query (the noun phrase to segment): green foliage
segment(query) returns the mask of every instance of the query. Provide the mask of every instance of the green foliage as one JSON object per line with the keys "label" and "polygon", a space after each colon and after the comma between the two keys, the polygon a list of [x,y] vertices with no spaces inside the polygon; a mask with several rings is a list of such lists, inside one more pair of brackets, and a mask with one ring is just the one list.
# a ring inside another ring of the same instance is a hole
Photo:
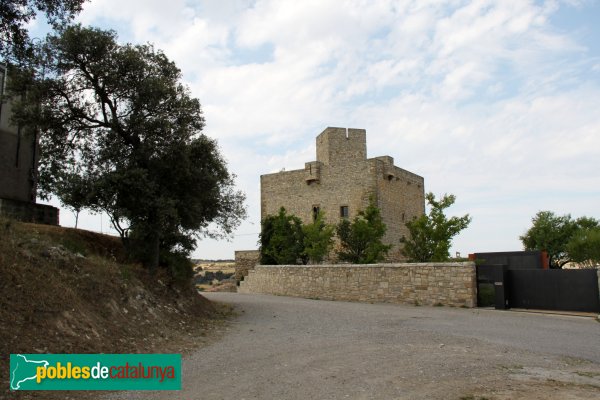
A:
{"label": "green foliage", "polygon": [[302,226],[303,236],[303,243],[304,247],[303,254],[312,264],[318,264],[327,256],[333,244],[334,227],[326,224],[324,220],[323,212],[319,211],[316,216],[315,220],[310,224]]}
{"label": "green foliage", "polygon": [[340,260],[358,264],[365,264],[376,263],[383,260],[392,245],[384,245],[381,240],[386,233],[386,227],[381,218],[380,211],[371,199],[369,206],[363,211],[351,222],[347,219],[343,219],[337,226],[337,234],[340,240],[340,248],[337,253]]}
{"label": "green foliage", "polygon": [[69,22],[75,15],[81,11],[82,3],[86,0],[2,0],[0,3],[0,58],[13,61],[13,60],[20,61],[31,55],[33,45],[29,37],[26,26],[40,15],[44,15],[52,28],[57,29]]}
{"label": "green foliage", "polygon": [[566,245],[566,251],[572,261],[577,262],[588,268],[592,268],[600,265],[600,227],[596,226],[597,227],[582,228],[577,230]]}
{"label": "green foliage", "polygon": [[193,265],[185,252],[177,251],[163,251],[160,255],[160,264],[166,267],[174,283],[178,285],[184,285],[190,282],[194,274],[193,269]]}
{"label": "green foliage", "polygon": [[468,214],[461,217],[455,217],[447,218],[443,211],[455,203],[455,195],[445,195],[437,202],[433,193],[426,193],[426,199],[430,207],[429,214],[425,214],[406,223],[408,229],[411,237],[403,240],[404,244],[402,251],[409,260],[414,262],[445,261],[449,259],[449,251],[451,246],[452,238],[466,228],[472,220]]}
{"label": "green foliage", "polygon": [[[204,120],[199,101],[191,96],[188,88],[180,84],[181,72],[163,53],[148,45],[118,45],[115,32],[74,26],[64,30],[61,36],[50,36],[46,45],[49,57],[46,61],[45,78],[37,81],[26,103],[17,108],[16,118],[39,127],[41,132],[40,195],[63,192],[62,199],[70,190],[60,183],[64,176],[61,171],[72,169],[88,185],[93,196],[83,202],[86,208],[107,213],[132,255],[137,245],[137,254],[144,254],[143,263],[152,270],[157,266],[164,251],[190,252],[198,236],[220,237],[229,235],[245,216],[244,195],[234,189],[234,177],[229,173],[215,141],[202,134]],[[82,186],[74,185],[73,192]],[[209,225],[217,227],[209,231]]]}
{"label": "green foliage", "polygon": [[211,284],[215,279],[219,281],[224,281],[222,280],[230,279],[235,273],[225,273],[219,270],[214,272],[212,271],[206,271],[199,275],[196,275],[194,282],[196,284]]}
{"label": "green foliage", "polygon": [[551,268],[560,268],[570,260],[566,252],[566,246],[574,232],[576,227],[572,220],[570,215],[559,216],[550,211],[539,211],[532,220],[532,225],[524,235],[520,237],[525,250],[542,250],[548,253]]}
{"label": "green foliage", "polygon": [[304,234],[301,221],[297,216],[287,214],[285,208],[281,207],[277,215],[268,215],[261,223],[261,232],[259,241],[260,245],[261,264],[266,265],[275,265],[306,264],[307,258],[304,252]]}
{"label": "green foliage", "polygon": [[[587,254],[593,254],[593,249],[586,250],[586,247],[592,245],[593,242],[589,242],[590,238],[595,238],[594,229],[600,225],[599,221],[588,217],[582,217],[574,221],[569,214],[560,216],[550,211],[539,211],[532,220],[532,225],[520,239],[524,246],[525,250],[542,250],[548,253],[551,268],[561,268],[567,263],[575,260],[568,250],[572,250],[579,260]],[[591,237],[587,232],[591,232]],[[573,243],[569,245],[572,239]]]}
{"label": "green foliage", "polygon": [[55,193],[59,199],[62,205],[72,210],[75,214],[76,219],[75,224],[76,229],[78,225],[78,218],[81,211],[83,209],[90,204],[94,196],[94,187],[90,180],[90,178],[83,174],[73,171],[61,173],[57,176],[55,188]]}

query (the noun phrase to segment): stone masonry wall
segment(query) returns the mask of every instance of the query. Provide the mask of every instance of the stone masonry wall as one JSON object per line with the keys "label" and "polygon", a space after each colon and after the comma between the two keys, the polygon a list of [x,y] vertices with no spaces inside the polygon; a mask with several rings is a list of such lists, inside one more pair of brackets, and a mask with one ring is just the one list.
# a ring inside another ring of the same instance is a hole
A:
{"label": "stone masonry wall", "polygon": [[476,307],[476,271],[474,262],[461,263],[424,263],[356,265],[264,266],[257,265],[240,285],[238,293],[260,293],[317,299],[368,302],[379,302],[470,307]]}
{"label": "stone masonry wall", "polygon": [[235,251],[235,272],[234,277],[238,282],[248,275],[248,271],[254,269],[255,265],[259,264],[260,256],[260,252],[257,250],[245,250],[243,251]]}
{"label": "stone masonry wall", "polygon": [[48,205],[5,199],[0,199],[0,216],[11,218],[24,222],[31,222],[40,224],[55,225],[59,225],[59,215],[60,211],[58,208]]}
{"label": "stone masonry wall", "polygon": [[37,145],[36,139],[30,130],[22,129],[10,125],[11,107],[10,101],[0,104],[0,198],[19,201],[30,202],[35,202],[35,187],[33,179],[37,170],[37,161],[39,153],[39,149]]}
{"label": "stone masonry wall", "polygon": [[387,261],[405,261],[405,257],[401,253],[402,245],[400,244],[403,237],[409,238],[410,234],[405,223],[425,213],[424,182],[423,178],[415,174],[395,166],[392,157],[387,156],[369,159],[373,173],[376,178],[377,192],[377,204],[381,211],[381,217],[387,228],[383,242],[393,246],[388,254]]}

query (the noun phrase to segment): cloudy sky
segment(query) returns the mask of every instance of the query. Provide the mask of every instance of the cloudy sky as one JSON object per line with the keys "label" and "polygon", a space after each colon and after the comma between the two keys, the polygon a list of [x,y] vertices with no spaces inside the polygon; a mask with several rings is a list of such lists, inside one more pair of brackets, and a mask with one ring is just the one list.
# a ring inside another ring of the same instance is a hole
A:
{"label": "cloudy sky", "polygon": [[[455,239],[453,252],[521,250],[519,236],[527,229],[534,214],[541,209],[600,218],[600,1],[538,1],[334,0],[300,1],[91,0],[78,18],[81,23],[117,30],[120,42],[153,43],[177,63],[194,95],[201,100],[207,122],[205,134],[217,139],[240,188],[247,194],[248,220],[238,229],[232,242],[203,240],[193,255],[198,258],[233,258],[234,249],[255,249],[260,226],[259,175],[267,173],[302,168],[305,162],[315,160],[315,137],[327,126],[366,128],[368,157],[391,155],[397,165],[425,177],[425,191],[456,194],[457,202],[448,212],[457,216],[468,212],[474,219],[469,228]],[[107,217],[85,216],[79,226],[94,230],[109,231]],[[66,210],[61,212],[62,226],[73,226],[75,218]]]}

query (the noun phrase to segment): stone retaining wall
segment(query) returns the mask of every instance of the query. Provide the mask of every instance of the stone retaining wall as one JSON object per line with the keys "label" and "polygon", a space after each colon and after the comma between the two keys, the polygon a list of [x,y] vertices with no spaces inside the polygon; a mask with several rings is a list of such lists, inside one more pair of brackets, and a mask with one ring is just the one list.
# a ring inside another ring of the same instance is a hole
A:
{"label": "stone retaining wall", "polygon": [[238,292],[243,293],[261,293],[317,299],[350,301],[404,303],[408,304],[476,307],[477,298],[476,273],[475,262],[462,262],[460,263],[405,263],[393,264],[349,265],[339,264],[335,265],[285,266],[256,266],[241,283]]}
{"label": "stone retaining wall", "polygon": [[234,277],[238,282],[248,275],[248,271],[254,269],[255,265],[259,263],[260,256],[260,252],[257,250],[242,250],[240,251],[235,251],[235,272]]}
{"label": "stone retaining wall", "polygon": [[31,222],[40,224],[55,225],[59,225],[59,209],[53,206],[28,202],[0,198],[0,216],[2,216],[18,220],[24,222]]}

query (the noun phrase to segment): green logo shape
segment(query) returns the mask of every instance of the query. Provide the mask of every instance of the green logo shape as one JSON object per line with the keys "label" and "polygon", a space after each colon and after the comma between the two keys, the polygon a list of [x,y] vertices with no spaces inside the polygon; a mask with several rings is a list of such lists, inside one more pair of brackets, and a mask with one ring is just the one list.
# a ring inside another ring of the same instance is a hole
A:
{"label": "green logo shape", "polygon": [[10,354],[10,390],[181,390],[181,354]]}

